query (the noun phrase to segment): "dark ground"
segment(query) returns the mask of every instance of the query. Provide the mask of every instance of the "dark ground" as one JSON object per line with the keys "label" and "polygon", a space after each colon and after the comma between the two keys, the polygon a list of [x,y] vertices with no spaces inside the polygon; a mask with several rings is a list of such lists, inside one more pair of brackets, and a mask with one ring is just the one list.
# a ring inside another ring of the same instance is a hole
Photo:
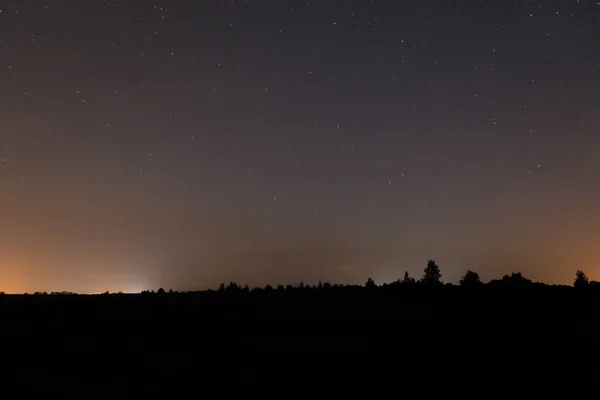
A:
{"label": "dark ground", "polygon": [[497,288],[483,286],[475,289],[444,287],[435,289],[417,288],[343,288],[245,292],[241,290],[205,293],[89,296],[57,295],[0,296],[0,333],[2,341],[2,391],[12,399],[31,393],[58,398],[136,398],[163,395],[169,398],[181,398],[188,389],[200,396],[218,390],[220,394],[252,388],[269,393],[294,394],[296,390],[335,388],[338,392],[365,386],[375,391],[387,387],[404,387],[408,390],[439,390],[447,382],[455,386],[473,388],[477,383],[489,388],[539,381],[546,386],[554,380],[574,376],[593,382],[599,379],[600,291],[561,287]]}

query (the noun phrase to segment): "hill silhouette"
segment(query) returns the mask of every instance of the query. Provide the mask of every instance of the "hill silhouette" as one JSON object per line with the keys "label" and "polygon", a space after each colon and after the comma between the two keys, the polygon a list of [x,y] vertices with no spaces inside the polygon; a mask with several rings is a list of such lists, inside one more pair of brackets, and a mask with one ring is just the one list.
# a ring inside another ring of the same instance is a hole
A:
{"label": "hill silhouette", "polygon": [[[349,389],[354,385],[397,384],[432,379],[468,379],[508,386],[522,380],[546,380],[572,373],[590,377],[598,372],[597,351],[592,345],[600,332],[600,286],[578,270],[573,287],[534,283],[517,272],[483,285],[474,271],[468,271],[458,285],[444,284],[439,266],[430,259],[419,281],[407,275],[392,284],[377,285],[371,278],[363,285],[340,285],[323,282],[313,286],[305,285],[251,288],[234,283],[222,284],[219,289],[201,292],[149,291],[138,294],[80,295],[69,293],[0,296],[0,318],[4,344],[2,369],[6,393],[52,395],[62,398],[101,398],[116,393],[123,397],[169,396],[182,397],[186,391],[224,390],[285,387]],[[583,352],[577,347],[590,342]]]}

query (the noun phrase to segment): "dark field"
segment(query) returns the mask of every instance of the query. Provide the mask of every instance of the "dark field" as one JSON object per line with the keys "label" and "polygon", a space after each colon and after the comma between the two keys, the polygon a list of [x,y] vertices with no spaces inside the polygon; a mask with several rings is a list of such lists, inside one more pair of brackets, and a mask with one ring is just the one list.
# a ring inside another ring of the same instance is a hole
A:
{"label": "dark field", "polygon": [[493,287],[486,285],[477,288],[443,287],[342,287],[247,291],[240,289],[210,292],[125,295],[54,295],[0,296],[0,326],[2,338],[3,392],[16,399],[25,393],[56,395],[60,398],[143,397],[161,393],[168,397],[182,397],[189,390],[201,396],[216,388],[223,393],[252,387],[267,391],[279,388],[290,393],[300,389],[333,387],[342,390],[365,386],[373,388],[428,385],[432,391],[446,380],[457,384],[468,381],[507,386],[534,381],[547,382],[574,374],[594,380],[598,378],[598,343],[600,336],[600,291],[536,285],[527,288]]}

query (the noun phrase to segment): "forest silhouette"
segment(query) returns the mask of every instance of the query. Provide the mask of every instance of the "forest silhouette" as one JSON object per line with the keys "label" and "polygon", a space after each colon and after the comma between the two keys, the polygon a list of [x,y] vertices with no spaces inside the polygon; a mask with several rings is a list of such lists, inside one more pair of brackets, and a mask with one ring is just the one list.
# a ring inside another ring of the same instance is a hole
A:
{"label": "forest silhouette", "polygon": [[[314,388],[329,386],[346,389],[359,382],[365,384],[411,382],[427,379],[457,378],[506,380],[504,386],[526,379],[546,380],[572,373],[591,377],[598,373],[597,348],[593,346],[600,333],[600,285],[578,269],[572,286],[537,283],[516,272],[483,284],[476,272],[468,270],[457,285],[443,282],[442,270],[433,259],[428,261],[419,279],[406,274],[395,282],[378,285],[371,277],[362,285],[344,285],[327,283],[249,287],[232,282],[208,291],[182,292],[160,289],[137,294],[107,293],[95,295],[80,295],[66,292],[0,296],[0,326],[4,340],[3,373],[8,386],[40,395],[56,395],[62,398],[100,398],[116,392],[130,397],[151,396],[161,393],[176,399],[189,390],[259,387]],[[577,349],[587,342],[591,346]]]}

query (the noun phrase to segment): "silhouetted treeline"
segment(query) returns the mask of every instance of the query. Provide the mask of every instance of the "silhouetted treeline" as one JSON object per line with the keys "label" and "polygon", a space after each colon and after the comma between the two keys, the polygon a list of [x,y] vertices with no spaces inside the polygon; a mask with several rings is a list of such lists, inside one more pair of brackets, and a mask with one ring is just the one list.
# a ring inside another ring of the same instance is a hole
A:
{"label": "silhouetted treeline", "polygon": [[[354,285],[332,284],[328,282],[320,282],[314,285],[306,284],[302,282],[296,285],[281,285],[250,288],[247,284],[243,286],[234,282],[222,283],[217,290],[209,290],[205,293],[237,294],[267,292],[265,293],[301,292],[306,293],[310,291],[330,290],[334,289],[338,291],[345,290],[356,292],[360,287],[371,291],[376,290],[385,291],[407,289],[415,290],[428,288],[455,287],[472,288],[495,287],[501,287],[514,289],[533,288],[567,288],[567,285],[550,285],[532,281],[519,273],[508,274],[499,279],[494,279],[487,283],[482,282],[477,272],[467,270],[460,280],[458,285],[443,282],[440,268],[434,260],[429,260],[420,279],[415,279],[406,271],[402,278],[390,283],[386,283],[379,285],[371,278],[367,279],[364,285]],[[592,288],[600,289],[598,282],[590,281],[583,271],[577,270],[573,287],[577,289]],[[140,293],[144,295],[161,294],[177,294],[171,289],[167,292],[161,287],[157,292],[149,290]]]}
{"label": "silhouetted treeline", "polygon": [[577,270],[573,286],[537,284],[517,272],[483,284],[475,271],[467,271],[458,285],[443,283],[442,269],[431,259],[418,279],[406,274],[395,282],[379,285],[371,278],[362,285],[306,284],[256,288],[230,283],[209,291],[183,292],[162,289],[136,294],[79,295],[71,293],[0,296],[0,333],[4,340],[1,368],[4,394],[8,384],[60,398],[113,398],[116,392],[127,398],[153,397],[160,393],[167,398],[179,398],[209,390],[246,389],[256,384],[263,388],[311,388],[316,391],[332,385],[339,390],[361,382],[376,388],[384,382],[394,387],[412,385],[424,378],[428,386],[442,377],[479,382],[492,378],[502,387],[540,378],[543,384],[572,372],[591,381],[598,376],[598,348],[594,344],[600,336],[600,287]]}
{"label": "silhouetted treeline", "polygon": [[[217,290],[209,290],[202,292],[184,292],[188,293],[210,293],[233,294],[267,292],[277,292],[277,293],[298,291],[303,292],[319,290],[328,290],[335,289],[339,291],[343,289],[355,291],[362,287],[371,291],[376,289],[388,291],[401,288],[405,289],[453,287],[457,286],[467,288],[486,287],[501,287],[515,289],[540,287],[551,288],[567,288],[567,285],[548,285],[544,283],[534,282],[524,276],[519,272],[505,275],[500,279],[495,279],[486,283],[482,282],[477,272],[469,270],[461,277],[458,285],[443,282],[440,268],[434,259],[430,259],[427,263],[421,278],[416,279],[405,272],[402,278],[390,283],[378,285],[372,278],[368,278],[364,285],[355,285],[333,284],[326,282],[320,282],[314,285],[306,284],[302,282],[296,285],[281,285],[273,286],[269,284],[264,287],[255,287],[251,288],[247,285],[242,286],[234,282],[222,283]],[[577,289],[594,288],[600,290],[600,283],[590,280],[582,270],[576,270],[573,288]],[[142,291],[140,295],[150,295],[181,294],[173,289],[166,290],[160,287],[157,291],[151,290]],[[73,292],[61,291],[63,292],[35,292],[34,295],[78,295]],[[112,293],[107,291],[100,295],[123,294],[122,292]],[[0,295],[5,295],[3,291]]]}

